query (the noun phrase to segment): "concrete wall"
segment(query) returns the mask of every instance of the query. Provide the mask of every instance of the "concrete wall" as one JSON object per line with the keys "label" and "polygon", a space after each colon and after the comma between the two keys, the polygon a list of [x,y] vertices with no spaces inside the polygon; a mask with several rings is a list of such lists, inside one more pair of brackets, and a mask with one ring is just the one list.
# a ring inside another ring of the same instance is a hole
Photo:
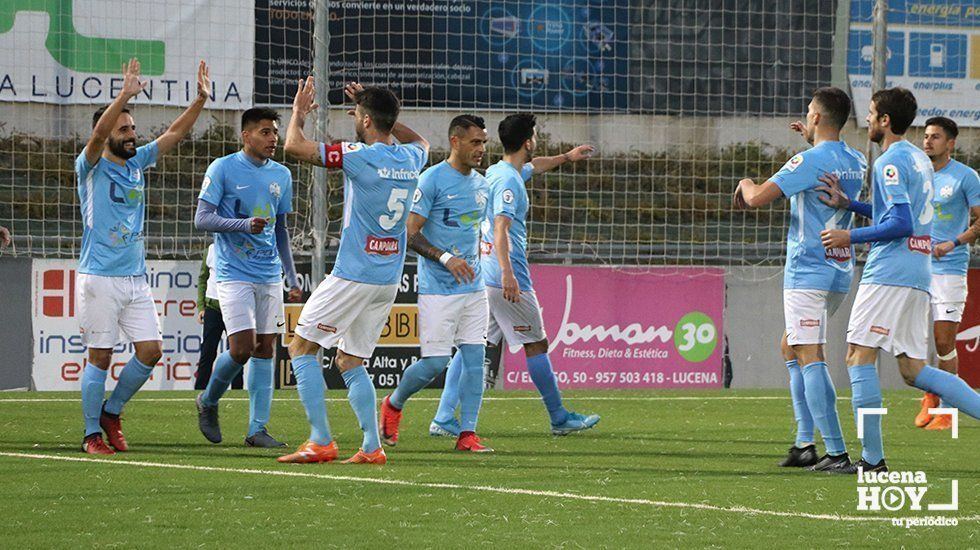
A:
{"label": "concrete wall", "polygon": [[30,375],[33,341],[31,315],[31,260],[27,258],[0,257],[0,390],[29,388],[31,382]]}

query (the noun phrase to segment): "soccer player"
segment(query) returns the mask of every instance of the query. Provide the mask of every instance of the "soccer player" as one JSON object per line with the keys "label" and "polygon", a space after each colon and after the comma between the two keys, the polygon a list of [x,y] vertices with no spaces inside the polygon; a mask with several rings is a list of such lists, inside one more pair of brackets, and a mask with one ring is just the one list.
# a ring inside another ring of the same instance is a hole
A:
{"label": "soccer player", "polygon": [[[784,304],[785,330],[782,341],[782,349],[790,377],[790,389],[797,426],[796,442],[780,465],[786,467],[809,467],[814,470],[823,471],[850,466],[836,407],[836,392],[825,361],[824,348],[828,320],[836,311],[849,291],[854,267],[853,250],[850,246],[824,250],[820,235],[825,228],[849,228],[852,221],[850,212],[825,205],[821,200],[825,195],[819,178],[829,173],[838,176],[840,186],[849,199],[857,199],[867,166],[865,156],[841,141],[840,132],[850,115],[851,101],[845,91],[832,87],[816,89],[809,105],[805,124],[797,122],[793,126],[813,147],[794,156],[774,175],[762,185],[755,185],[751,179],[741,180],[735,194],[736,207],[760,208],[784,196],[790,198],[790,223],[787,238],[787,258],[784,273]],[[814,442],[814,424],[820,431],[826,447],[825,455],[818,459]]]}
{"label": "soccer player", "polygon": [[[569,411],[564,406],[548,354],[549,345],[531,278],[526,249],[527,236],[526,221],[530,206],[525,184],[532,176],[553,170],[565,163],[588,159],[594,152],[592,145],[580,145],[561,155],[533,158],[537,142],[536,117],[531,114],[514,114],[503,119],[497,128],[504,150],[504,158],[488,169],[485,176],[490,183],[490,197],[482,230],[482,271],[487,290],[490,313],[488,332],[488,345],[500,345],[504,337],[509,344],[523,344],[529,374],[541,396],[550,419],[552,434],[563,435],[591,428],[599,422],[599,415],[584,415]],[[430,427],[431,435],[459,435],[461,429],[453,411],[459,403],[459,381],[462,375],[463,356],[457,353],[450,365],[438,411]]]}
{"label": "soccer player", "polygon": [[462,364],[458,383],[460,396],[461,426],[456,446],[459,451],[492,452],[491,448],[484,446],[475,433],[483,392],[483,369],[488,319],[488,307],[480,260],[480,227],[486,213],[490,184],[474,169],[481,165],[486,150],[487,134],[483,118],[462,114],[451,121],[449,129],[450,154],[448,159],[426,170],[419,179],[407,225],[409,247],[418,253],[419,291],[418,298],[421,358],[406,369],[396,390],[382,402],[380,416],[381,438],[387,445],[396,445],[398,438],[398,428],[406,401],[434,380],[447,367],[455,345]]}
{"label": "soccer player", "polygon": [[371,357],[397,294],[405,257],[406,219],[421,170],[427,162],[429,145],[423,137],[397,121],[401,103],[389,89],[349,83],[344,90],[353,103],[354,127],[358,141],[328,145],[307,140],[303,132],[306,116],[317,108],[312,76],[300,83],[287,133],[286,152],[307,163],[343,170],[345,176],[344,219],[339,249],[332,273],[322,281],[304,306],[289,348],[298,391],[311,427],[311,437],[294,453],[279,458],[280,462],[306,463],[332,461],[338,457],[338,449],[330,433],[324,399],[325,383],[317,355],[320,348],[338,347],[334,361],[348,388],[348,398],[364,434],[361,449],[345,463],[385,464],[387,460],[378,435],[376,391],[363,363]]}
{"label": "soccer player", "polygon": [[[88,361],[82,374],[81,392],[85,431],[82,448],[86,453],[108,455],[129,449],[121,429],[120,417],[124,406],[149,377],[162,355],[162,337],[156,308],[145,274],[144,224],[145,214],[145,170],[153,167],[161,155],[168,153],[190,132],[211,93],[208,65],[201,61],[197,73],[197,95],[189,107],[154,141],[137,148],[136,123],[126,103],[143,91],[147,83],[140,80],[140,62],[134,58],[123,66],[123,81],[119,94],[109,106],[98,109],[93,118],[93,130],[82,152],[75,161],[83,231],[76,289],[82,340],[88,351]],[[114,348],[120,341],[120,330],[125,341],[133,342],[135,352],[120,373],[116,388],[104,403],[106,379]],[[111,449],[102,438],[104,429]]]}
{"label": "soccer player", "polygon": [[301,296],[291,252],[286,216],[292,209],[293,184],[289,169],[272,159],[279,145],[278,112],[268,108],[250,108],[243,113],[241,119],[241,138],[244,146],[240,151],[214,160],[207,169],[200,192],[195,224],[198,229],[215,233],[215,241],[218,300],[230,347],[217,358],[207,387],[196,399],[200,431],[211,443],[220,443],[222,439],[218,416],[218,403],[233,379],[241,373],[246,362],[251,361],[246,383],[249,395],[249,424],[244,442],[246,446],[269,448],[286,446],[268,433],[267,426],[270,416],[274,385],[274,341],[284,330],[283,273],[290,288],[290,301],[297,301]]}
{"label": "soccer player", "polygon": [[980,418],[980,396],[956,375],[926,365],[928,346],[928,313],[930,306],[930,233],[934,215],[933,196],[933,167],[928,157],[903,137],[916,116],[917,103],[912,93],[902,87],[878,90],[872,96],[867,120],[869,138],[880,145],[883,151],[873,166],[873,201],[871,205],[851,200],[840,192],[840,187],[832,175],[824,179],[834,191],[827,200],[833,206],[847,209],[873,219],[874,225],[855,229],[829,229],[822,232],[823,245],[829,249],[847,247],[854,243],[872,242],[849,322],[847,361],[855,420],[863,423],[862,458],[845,469],[832,470],[839,473],[855,473],[860,470],[876,472],[887,471],[882,441],[880,416],[871,414],[859,415],[859,409],[882,407],[880,383],[875,366],[879,348],[894,355],[906,384],[938,395],[950,405],[975,418]]}
{"label": "soccer player", "polygon": [[[215,262],[215,246],[212,241],[207,248],[198,279],[198,321],[202,326],[202,340],[200,348],[198,367],[194,388],[198,390],[205,390],[210,379],[213,367],[225,328],[221,313],[217,287],[217,276]],[[240,372],[233,380],[231,385],[232,389],[242,389],[243,385],[242,376]]]}
{"label": "soccer player", "polygon": [[[931,237],[934,244],[932,264],[931,295],[934,336],[939,369],[955,374],[958,370],[956,337],[965,307],[967,294],[967,274],[970,255],[969,245],[980,236],[980,180],[976,171],[958,161],[951,158],[958,132],[957,124],[947,117],[934,117],[926,121],[923,149],[932,162],[934,173],[934,195],[932,201],[935,208]],[[951,428],[951,415],[931,415],[927,409],[945,406],[936,395],[928,393],[923,397],[921,410],[915,419],[915,425],[930,430],[943,430]],[[973,225],[968,224],[972,215]]]}

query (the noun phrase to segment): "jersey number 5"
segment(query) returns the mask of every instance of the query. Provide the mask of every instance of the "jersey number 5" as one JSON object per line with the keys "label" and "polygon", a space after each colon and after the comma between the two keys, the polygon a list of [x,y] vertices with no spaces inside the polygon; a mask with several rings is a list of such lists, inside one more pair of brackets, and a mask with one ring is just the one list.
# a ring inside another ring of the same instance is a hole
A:
{"label": "jersey number 5", "polygon": [[387,208],[391,214],[379,216],[379,224],[384,230],[389,231],[395,227],[405,214],[405,205],[409,192],[407,189],[396,189],[391,190],[387,203]]}

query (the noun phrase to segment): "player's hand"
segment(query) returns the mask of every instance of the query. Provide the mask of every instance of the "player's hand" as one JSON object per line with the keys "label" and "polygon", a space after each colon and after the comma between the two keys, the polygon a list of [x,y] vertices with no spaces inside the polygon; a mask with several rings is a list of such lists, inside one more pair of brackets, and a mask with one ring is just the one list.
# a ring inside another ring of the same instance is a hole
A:
{"label": "player's hand", "polygon": [[298,82],[298,89],[294,99],[293,108],[294,112],[304,116],[316,110],[319,106],[315,101],[315,91],[314,78],[311,74],[305,80],[301,79]]}
{"label": "player's hand", "polygon": [[805,122],[798,120],[790,124],[790,129],[794,131],[800,135],[807,142],[812,144],[812,141],[807,137],[806,133],[807,127]]}
{"label": "player's hand", "polygon": [[287,302],[294,303],[298,303],[302,298],[302,290],[298,287],[294,287],[296,286],[290,288],[287,295]]}
{"label": "player's hand", "polygon": [[827,173],[817,179],[825,185],[816,188],[816,190],[822,193],[817,196],[824,204],[834,208],[846,210],[849,206],[850,200],[844,193],[840,185],[838,177],[831,173]]}
{"label": "player's hand", "polygon": [[198,312],[198,314],[197,318],[198,324],[203,324],[204,320],[205,312],[205,310],[202,310]]}
{"label": "player's hand", "polygon": [[733,208],[737,210],[743,210],[748,209],[748,205],[743,196],[742,189],[743,182],[748,181],[752,184],[751,180],[746,178],[739,182],[733,195]]}
{"label": "player's hand", "polygon": [[458,257],[454,257],[446,262],[446,267],[454,277],[459,284],[472,282],[475,278],[475,273],[471,266],[464,260]]}
{"label": "player's hand", "polygon": [[826,249],[839,248],[845,248],[851,246],[850,230],[834,229],[832,230],[825,230],[821,232],[821,240],[823,245]]}
{"label": "player's hand", "polygon": [[265,218],[257,217],[251,218],[250,229],[249,233],[254,234],[258,234],[263,232],[268,222]]}
{"label": "player's hand", "polygon": [[206,100],[211,97],[211,82],[209,68],[203,59],[199,64],[197,75],[197,91],[198,97]]}
{"label": "player's hand", "polygon": [[344,90],[347,97],[352,101],[354,101],[355,96],[358,92],[363,91],[363,87],[360,83],[356,82],[351,82],[346,85]]}
{"label": "player's hand", "polygon": [[520,303],[520,289],[517,281],[513,274],[509,273],[502,275],[502,288],[505,299],[513,303]]}
{"label": "player's hand", "polygon": [[936,258],[941,258],[952,251],[956,246],[954,242],[950,241],[945,241],[940,243],[933,248],[933,253]]}
{"label": "player's hand", "polygon": [[573,162],[589,159],[594,154],[596,150],[593,145],[584,144],[576,147],[565,153],[568,161]]}
{"label": "player's hand", "polygon": [[128,63],[124,63],[122,68],[123,72],[123,84],[119,94],[129,97],[134,97],[142,91],[148,85],[148,81],[140,81],[140,63],[136,57],[130,59]]}
{"label": "player's hand", "polygon": [[0,249],[5,248],[9,246],[11,242],[11,236],[9,231],[6,227],[0,226]]}

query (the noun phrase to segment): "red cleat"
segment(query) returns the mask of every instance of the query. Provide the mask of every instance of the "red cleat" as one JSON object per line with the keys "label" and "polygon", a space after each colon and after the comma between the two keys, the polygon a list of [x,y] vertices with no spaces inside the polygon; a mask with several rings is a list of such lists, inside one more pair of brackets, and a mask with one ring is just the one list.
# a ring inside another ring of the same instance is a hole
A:
{"label": "red cleat", "polygon": [[378,448],[377,450],[371,453],[366,453],[360,448],[355,455],[348,459],[343,461],[344,464],[369,464],[384,465],[387,461],[386,454],[382,448]]}
{"label": "red cleat", "polygon": [[330,462],[334,460],[338,457],[338,449],[336,443],[333,441],[326,445],[320,445],[312,441],[308,440],[298,448],[297,452],[282,456],[277,459],[279,463],[315,463]]}
{"label": "red cleat", "polygon": [[84,439],[82,445],[82,451],[89,454],[98,455],[112,455],[116,453],[105,444],[101,434],[97,433],[89,436]]}
{"label": "red cleat", "polygon": [[103,409],[100,418],[100,426],[105,433],[109,443],[116,451],[123,452],[128,451],[128,444],[121,430],[121,421],[120,417],[107,414]]}
{"label": "red cleat", "polygon": [[393,407],[390,403],[390,396],[386,396],[382,403],[379,419],[380,434],[383,443],[390,446],[396,446],[398,439],[398,432],[400,423],[402,416],[402,411]]}
{"label": "red cleat", "polygon": [[940,401],[939,397],[937,395],[929,393],[925,393],[921,401],[921,407],[920,411],[916,417],[914,423],[916,427],[922,428],[929,424],[933,419],[933,415],[927,411],[930,408],[934,408],[939,407]]}
{"label": "red cleat", "polygon": [[473,432],[462,432],[459,437],[456,444],[456,450],[461,451],[483,453],[491,453],[495,451],[492,448],[482,445],[479,437]]}

